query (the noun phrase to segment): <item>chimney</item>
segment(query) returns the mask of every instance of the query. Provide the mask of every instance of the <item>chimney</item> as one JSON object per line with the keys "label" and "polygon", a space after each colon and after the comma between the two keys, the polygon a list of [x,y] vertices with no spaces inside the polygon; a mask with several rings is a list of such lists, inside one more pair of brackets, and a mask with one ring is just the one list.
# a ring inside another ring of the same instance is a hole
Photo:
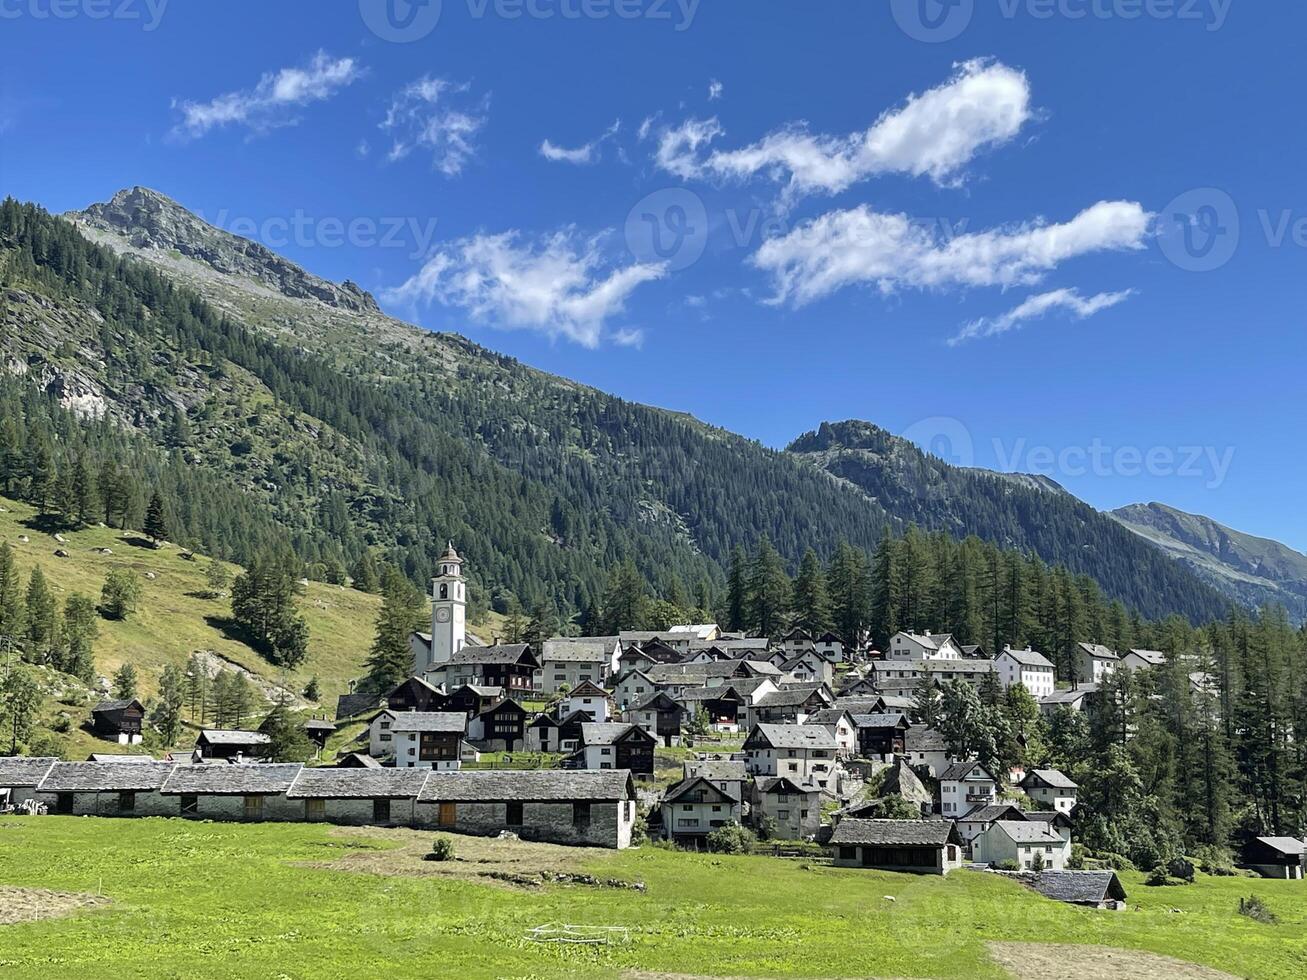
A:
{"label": "chimney", "polygon": [[243,758],[243,753],[238,750],[234,757],[234,761],[236,765],[241,765]]}

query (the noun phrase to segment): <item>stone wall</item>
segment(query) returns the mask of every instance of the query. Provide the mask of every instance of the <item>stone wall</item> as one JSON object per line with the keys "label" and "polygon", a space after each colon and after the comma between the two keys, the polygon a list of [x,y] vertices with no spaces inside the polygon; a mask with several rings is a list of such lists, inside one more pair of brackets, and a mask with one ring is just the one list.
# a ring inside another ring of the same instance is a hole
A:
{"label": "stone wall", "polygon": [[476,835],[495,835],[506,829],[526,839],[562,844],[623,848],[630,845],[635,813],[634,801],[591,803],[589,826],[583,829],[573,824],[574,805],[569,802],[523,802],[522,807],[522,825],[510,826],[507,821],[507,802],[460,802],[455,805],[455,820],[452,825],[440,826],[439,805],[434,803],[418,803],[416,807],[416,822],[425,829],[438,829]]}
{"label": "stone wall", "polygon": [[[135,805],[133,811],[126,813],[120,812],[120,794],[116,791],[98,792],[77,792],[73,794],[73,815],[85,815],[110,817],[125,816],[168,816],[178,814],[175,799],[164,797],[156,791],[138,791],[135,795]],[[39,802],[46,804],[52,814],[56,811],[59,793],[43,792],[35,794]]]}

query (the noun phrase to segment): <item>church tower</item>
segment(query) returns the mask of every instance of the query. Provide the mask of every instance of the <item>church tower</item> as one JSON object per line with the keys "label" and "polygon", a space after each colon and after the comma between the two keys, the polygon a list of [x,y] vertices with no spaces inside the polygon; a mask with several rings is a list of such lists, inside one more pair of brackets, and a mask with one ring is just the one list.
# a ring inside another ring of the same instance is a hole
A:
{"label": "church tower", "polygon": [[462,572],[462,560],[451,541],[439,560],[436,577],[432,581],[432,643],[428,667],[448,663],[453,655],[464,647],[466,642],[466,585]]}

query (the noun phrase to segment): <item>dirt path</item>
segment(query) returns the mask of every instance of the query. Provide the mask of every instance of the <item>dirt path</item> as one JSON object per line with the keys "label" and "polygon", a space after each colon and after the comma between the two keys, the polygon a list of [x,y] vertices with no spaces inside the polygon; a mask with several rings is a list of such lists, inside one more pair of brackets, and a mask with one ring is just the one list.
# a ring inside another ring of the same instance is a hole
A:
{"label": "dirt path", "polygon": [[66,916],[82,909],[108,905],[108,899],[87,894],[64,893],[40,889],[0,886],[0,926]]}
{"label": "dirt path", "polygon": [[1236,980],[1232,975],[1169,957],[1139,951],[1095,946],[991,942],[986,945],[993,959],[1019,980]]}

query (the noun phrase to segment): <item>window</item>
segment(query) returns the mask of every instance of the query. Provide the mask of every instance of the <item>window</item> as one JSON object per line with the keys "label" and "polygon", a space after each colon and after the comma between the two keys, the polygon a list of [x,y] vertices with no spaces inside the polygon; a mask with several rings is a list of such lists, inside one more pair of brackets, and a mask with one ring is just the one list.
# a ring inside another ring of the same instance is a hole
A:
{"label": "window", "polygon": [[136,803],[136,793],[133,791],[123,791],[119,793],[119,813],[131,813],[135,811]]}
{"label": "window", "polygon": [[682,811],[689,811],[693,810],[693,806],[689,804],[682,804]]}
{"label": "window", "polygon": [[779,810],[778,813],[778,819],[782,821],[788,821],[789,817],[789,810]]}
{"label": "window", "polygon": [[712,810],[715,813],[719,813],[723,810],[721,805],[713,805]]}
{"label": "window", "polygon": [[72,814],[74,810],[74,800],[75,798],[73,793],[58,793],[56,797],[56,803],[55,812],[59,814]]}
{"label": "window", "polygon": [[389,734],[383,734],[379,736],[381,742],[388,742],[392,741],[392,736]]}
{"label": "window", "polygon": [[573,827],[578,830],[585,831],[589,829],[591,817],[591,806],[589,802],[573,802]]}
{"label": "window", "polygon": [[198,815],[198,795],[185,794],[180,797],[180,811],[182,816],[193,816]]}
{"label": "window", "polygon": [[506,804],[506,814],[505,821],[508,826],[520,827],[523,823],[523,804],[520,802],[510,802]]}
{"label": "window", "polygon": [[262,819],[264,798],[260,795],[250,795],[244,797],[244,817],[248,820],[257,820]]}
{"label": "window", "polygon": [[373,800],[373,822],[378,823],[388,823],[391,819],[391,800],[388,798],[378,798]]}
{"label": "window", "polygon": [[309,799],[305,801],[305,819],[308,821],[321,821],[325,819],[325,801],[320,799]]}

